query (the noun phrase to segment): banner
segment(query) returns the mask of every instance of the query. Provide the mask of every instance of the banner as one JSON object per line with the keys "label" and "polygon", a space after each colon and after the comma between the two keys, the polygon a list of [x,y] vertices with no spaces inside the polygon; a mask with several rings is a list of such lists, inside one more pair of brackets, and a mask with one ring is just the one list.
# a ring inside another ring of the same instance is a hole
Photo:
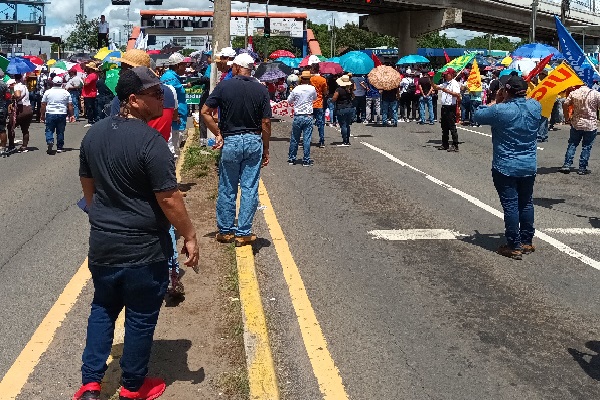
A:
{"label": "banner", "polygon": [[470,92],[482,92],[482,82],[480,73],[478,65],[476,60],[473,60],[473,64],[467,81],[467,87]]}
{"label": "banner", "polygon": [[202,85],[198,86],[194,86],[191,88],[185,88],[186,99],[186,103],[189,104],[196,104],[196,105],[200,103],[200,100],[204,91],[203,86],[205,85]]}
{"label": "banner", "polygon": [[451,61],[451,59],[445,49],[443,50],[446,63],[450,63]]}
{"label": "banner", "polygon": [[293,117],[294,113],[294,109],[293,106],[288,103],[287,100],[283,100],[285,101],[276,102],[272,101],[270,102],[272,110],[272,114],[275,116],[279,117],[286,116]]}
{"label": "banner", "polygon": [[580,79],[572,68],[564,61],[549,74],[547,78],[541,81],[527,97],[537,100],[542,104],[542,116],[549,118],[551,114],[554,104],[558,94],[570,87],[584,85],[584,82]]}
{"label": "banner", "polygon": [[472,53],[466,54],[455,59],[443,66],[435,75],[433,79],[434,83],[438,83],[441,78],[442,74],[446,69],[451,68],[455,70],[457,74],[465,68],[469,62],[471,62],[475,57],[477,53],[473,52]]}
{"label": "banner", "polygon": [[580,47],[560,21],[559,17],[555,16],[556,25],[559,41],[561,51],[566,60],[575,72],[588,87],[592,88],[594,79],[600,80],[600,75],[594,68],[591,62],[583,52]]}

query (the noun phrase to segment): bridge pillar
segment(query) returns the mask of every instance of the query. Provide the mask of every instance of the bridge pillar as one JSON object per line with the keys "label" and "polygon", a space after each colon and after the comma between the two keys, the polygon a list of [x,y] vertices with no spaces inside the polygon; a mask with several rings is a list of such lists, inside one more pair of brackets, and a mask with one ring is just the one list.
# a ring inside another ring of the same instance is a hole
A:
{"label": "bridge pillar", "polygon": [[409,54],[415,54],[417,51],[417,39],[424,34],[431,32],[456,26],[462,24],[462,9],[450,8],[447,9],[431,10],[415,12],[409,11],[381,14],[361,16],[359,20],[359,26],[364,29],[382,34],[398,37],[398,48],[399,56],[403,56]]}

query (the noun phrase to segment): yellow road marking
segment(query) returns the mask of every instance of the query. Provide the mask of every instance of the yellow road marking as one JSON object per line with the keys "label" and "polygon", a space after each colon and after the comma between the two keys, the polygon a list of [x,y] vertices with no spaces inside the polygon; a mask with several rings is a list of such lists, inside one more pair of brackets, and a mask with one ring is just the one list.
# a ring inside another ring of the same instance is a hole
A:
{"label": "yellow road marking", "polygon": [[327,348],[327,343],[313,309],[297,266],[293,258],[288,244],[281,227],[278,222],[264,183],[261,178],[259,185],[259,196],[260,204],[265,207],[264,214],[274,245],[283,269],[283,273],[289,288],[290,295],[299,324],[306,349],[323,398],[327,400],[339,400],[348,399],[340,374]]}
{"label": "yellow road marking", "polygon": [[252,246],[236,247],[236,258],[238,271],[240,299],[244,324],[244,339],[247,359],[248,377],[250,392],[250,399],[273,400],[279,399],[279,393],[272,355],[268,337],[266,322],[261,300],[258,282],[256,275]]}
{"label": "yellow road marking", "polygon": [[91,277],[88,267],[87,258],[86,259],[75,274],[71,279],[57,300],[40,324],[27,344],[3,378],[0,384],[0,399],[3,400],[15,399],[25,385],[34,369],[39,362],[41,357],[46,351],[53,340],[57,330],[61,325],[67,314],[76,302],[81,292]]}

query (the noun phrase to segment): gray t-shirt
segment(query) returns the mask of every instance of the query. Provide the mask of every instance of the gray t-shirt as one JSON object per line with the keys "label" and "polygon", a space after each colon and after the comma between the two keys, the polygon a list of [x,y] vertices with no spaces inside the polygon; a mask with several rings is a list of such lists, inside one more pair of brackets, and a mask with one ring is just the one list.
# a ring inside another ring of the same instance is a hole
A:
{"label": "gray t-shirt", "polygon": [[354,95],[355,97],[359,97],[366,96],[366,89],[360,84],[365,82],[365,78],[361,76],[353,76],[351,79],[354,84]]}

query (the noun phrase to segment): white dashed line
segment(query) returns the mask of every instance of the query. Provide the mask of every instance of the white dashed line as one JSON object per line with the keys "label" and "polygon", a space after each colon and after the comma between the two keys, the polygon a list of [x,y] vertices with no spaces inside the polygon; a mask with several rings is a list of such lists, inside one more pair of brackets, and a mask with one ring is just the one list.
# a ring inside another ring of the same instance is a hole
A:
{"label": "white dashed line", "polygon": [[373,230],[368,232],[375,239],[382,239],[392,241],[423,240],[453,240],[458,238],[467,236],[456,231],[445,229],[401,229],[397,230]]}
{"label": "white dashed line", "polygon": [[591,235],[600,236],[600,228],[549,228],[544,230],[544,231],[552,233],[568,235]]}
{"label": "white dashed line", "polygon": [[[465,128],[463,127],[457,126],[457,128],[462,130],[478,134],[484,136],[488,137],[492,137],[492,135],[474,130]],[[537,149],[539,150],[543,150],[545,149],[538,146]]]}

